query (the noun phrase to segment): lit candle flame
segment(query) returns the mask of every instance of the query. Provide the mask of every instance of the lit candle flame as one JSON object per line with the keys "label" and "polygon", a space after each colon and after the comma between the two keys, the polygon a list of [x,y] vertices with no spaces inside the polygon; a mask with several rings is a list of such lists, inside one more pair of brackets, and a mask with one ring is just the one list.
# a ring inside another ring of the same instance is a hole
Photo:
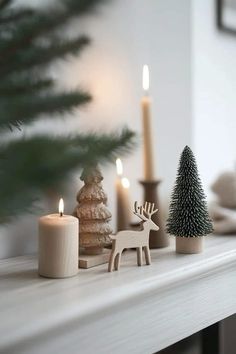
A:
{"label": "lit candle flame", "polygon": [[144,65],[143,68],[143,89],[146,91],[150,90],[149,89],[149,70],[148,65]]}
{"label": "lit candle flame", "polygon": [[119,157],[116,161],[116,165],[117,171],[118,176],[121,176],[123,173],[123,167],[122,162],[120,158]]}
{"label": "lit candle flame", "polygon": [[59,202],[59,213],[62,218],[64,211],[64,202],[62,198],[61,198]]}
{"label": "lit candle flame", "polygon": [[128,189],[130,187],[130,183],[128,178],[124,177],[121,179],[122,186],[126,189]]}

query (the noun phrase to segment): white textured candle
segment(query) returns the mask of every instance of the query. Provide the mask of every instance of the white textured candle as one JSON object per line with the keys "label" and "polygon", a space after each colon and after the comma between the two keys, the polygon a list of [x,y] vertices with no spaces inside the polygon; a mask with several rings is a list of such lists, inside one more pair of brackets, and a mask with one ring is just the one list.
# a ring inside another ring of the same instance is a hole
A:
{"label": "white textured candle", "polygon": [[52,278],[61,278],[70,277],[76,275],[78,271],[78,252],[79,236],[78,219],[69,215],[52,214],[50,215],[44,216],[39,219],[39,275]]}

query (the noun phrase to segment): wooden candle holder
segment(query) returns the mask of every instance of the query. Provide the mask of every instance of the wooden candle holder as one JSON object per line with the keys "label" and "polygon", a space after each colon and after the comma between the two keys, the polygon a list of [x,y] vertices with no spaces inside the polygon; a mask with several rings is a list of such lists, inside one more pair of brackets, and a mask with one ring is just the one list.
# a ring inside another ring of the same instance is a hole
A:
{"label": "wooden candle holder", "polygon": [[162,180],[157,180],[153,181],[140,181],[140,183],[143,187],[144,191],[144,200],[155,204],[159,210],[159,212],[153,215],[153,219],[154,223],[158,225],[160,229],[158,230],[160,231],[150,231],[149,246],[151,249],[156,248],[160,248],[167,247],[169,244],[169,239],[164,230],[162,215],[160,212],[159,206],[159,202],[157,189],[159,184]]}

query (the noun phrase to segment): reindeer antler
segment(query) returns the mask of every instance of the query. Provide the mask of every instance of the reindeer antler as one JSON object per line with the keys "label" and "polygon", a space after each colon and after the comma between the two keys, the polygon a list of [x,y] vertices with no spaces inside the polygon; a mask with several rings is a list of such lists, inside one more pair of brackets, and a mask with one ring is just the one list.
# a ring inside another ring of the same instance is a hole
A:
{"label": "reindeer antler", "polygon": [[[154,209],[154,203],[146,202],[145,201],[144,206],[138,206],[137,200],[136,202],[135,200],[134,207],[134,214],[136,215],[141,219],[145,221],[148,221],[146,220],[151,219],[151,216],[158,211],[158,209]],[[146,214],[147,216],[143,215]]]}
{"label": "reindeer antler", "polygon": [[144,208],[144,213],[147,215],[148,219],[151,219],[151,216],[158,211],[158,209],[154,209],[154,203],[146,202],[145,201]]}
{"label": "reindeer antler", "polygon": [[141,220],[146,221],[147,219],[147,218],[143,213],[143,206],[138,206],[137,200],[136,202],[135,200],[134,207],[134,214],[138,216]]}

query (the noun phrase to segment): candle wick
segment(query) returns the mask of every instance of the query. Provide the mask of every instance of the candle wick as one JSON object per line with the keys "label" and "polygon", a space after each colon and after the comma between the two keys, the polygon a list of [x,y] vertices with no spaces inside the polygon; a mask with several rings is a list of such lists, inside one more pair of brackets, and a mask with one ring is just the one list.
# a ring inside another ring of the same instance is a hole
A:
{"label": "candle wick", "polygon": [[60,217],[63,217],[63,212],[60,212]]}

